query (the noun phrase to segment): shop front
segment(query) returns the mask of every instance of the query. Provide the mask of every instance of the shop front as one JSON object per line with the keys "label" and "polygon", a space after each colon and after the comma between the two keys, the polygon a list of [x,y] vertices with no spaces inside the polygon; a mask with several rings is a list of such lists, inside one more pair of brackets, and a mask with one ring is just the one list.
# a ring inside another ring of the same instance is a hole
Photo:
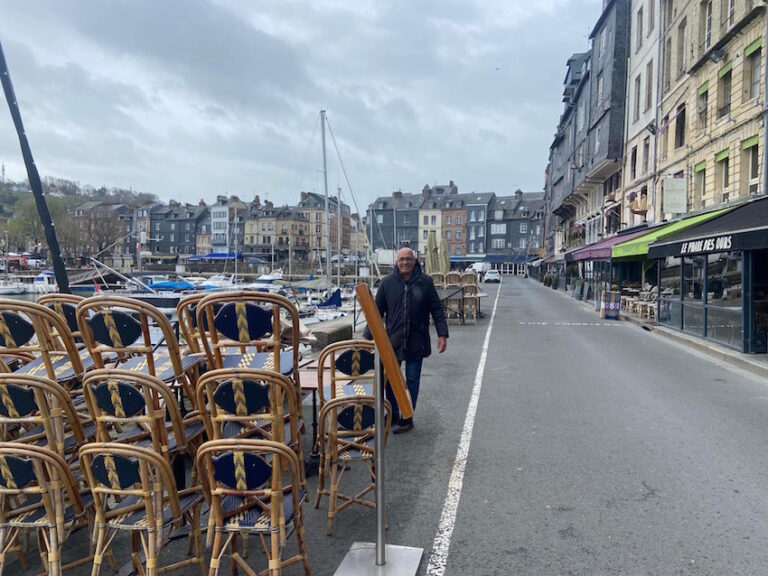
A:
{"label": "shop front", "polygon": [[768,318],[768,199],[763,198],[743,204],[715,218],[659,240],[649,246],[648,256],[656,261],[660,280],[658,290],[658,320],[660,324],[748,353],[765,353],[767,348]]}

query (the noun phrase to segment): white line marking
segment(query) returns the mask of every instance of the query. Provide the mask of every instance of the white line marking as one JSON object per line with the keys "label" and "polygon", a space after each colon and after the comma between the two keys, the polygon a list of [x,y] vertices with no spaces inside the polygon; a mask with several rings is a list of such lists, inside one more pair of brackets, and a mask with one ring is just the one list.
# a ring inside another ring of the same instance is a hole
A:
{"label": "white line marking", "polygon": [[442,511],[441,517],[426,572],[426,576],[443,576],[445,572],[452,535],[455,525],[458,506],[461,495],[466,464],[472,437],[473,429],[483,378],[490,338],[495,317],[501,288],[498,289],[490,321],[485,337],[466,416],[450,480],[447,494]]}

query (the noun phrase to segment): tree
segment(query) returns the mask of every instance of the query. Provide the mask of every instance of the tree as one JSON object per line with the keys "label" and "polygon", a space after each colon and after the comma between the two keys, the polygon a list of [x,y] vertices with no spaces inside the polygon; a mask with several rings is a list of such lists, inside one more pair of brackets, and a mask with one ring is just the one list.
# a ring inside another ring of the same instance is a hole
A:
{"label": "tree", "polygon": [[109,206],[101,206],[93,210],[88,226],[88,232],[89,244],[94,251],[94,255],[97,255],[104,251],[121,238],[123,228],[117,215]]}
{"label": "tree", "polygon": [[[32,194],[27,193],[20,197],[13,206],[13,215],[9,220],[7,226],[9,237],[9,244],[22,252],[31,243],[36,249],[45,245],[45,232],[37,210],[35,200]],[[53,196],[47,196],[46,200],[51,217],[54,221],[65,212],[64,204],[60,198]]]}

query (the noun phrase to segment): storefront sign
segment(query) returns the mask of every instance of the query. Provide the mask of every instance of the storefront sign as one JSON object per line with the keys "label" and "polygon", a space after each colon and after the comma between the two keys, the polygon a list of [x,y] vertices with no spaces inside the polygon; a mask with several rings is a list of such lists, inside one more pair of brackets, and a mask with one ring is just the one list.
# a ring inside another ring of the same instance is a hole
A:
{"label": "storefront sign", "polygon": [[663,211],[668,214],[681,214],[687,212],[686,178],[670,178],[663,179]]}
{"label": "storefront sign", "polygon": [[704,239],[682,242],[680,252],[681,255],[692,254],[727,251],[731,249],[732,245],[732,235],[723,235]]}

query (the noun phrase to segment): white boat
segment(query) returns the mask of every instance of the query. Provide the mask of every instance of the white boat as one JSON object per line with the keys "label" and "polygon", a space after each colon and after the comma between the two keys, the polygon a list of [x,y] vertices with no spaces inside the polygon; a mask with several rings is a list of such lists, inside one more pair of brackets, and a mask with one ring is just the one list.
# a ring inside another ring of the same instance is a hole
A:
{"label": "white boat", "polygon": [[40,294],[51,293],[58,291],[57,285],[54,272],[50,270],[43,270],[39,275],[34,278],[32,285],[28,287],[28,292]]}

